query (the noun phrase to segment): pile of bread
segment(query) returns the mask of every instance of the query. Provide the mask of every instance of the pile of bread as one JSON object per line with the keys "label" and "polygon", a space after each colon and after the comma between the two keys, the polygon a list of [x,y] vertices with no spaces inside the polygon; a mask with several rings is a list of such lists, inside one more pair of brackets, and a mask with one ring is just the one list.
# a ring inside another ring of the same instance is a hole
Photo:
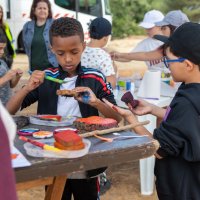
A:
{"label": "pile of bread", "polygon": [[101,130],[116,127],[118,126],[117,121],[113,119],[109,118],[105,118],[97,116],[91,116],[93,117],[83,118],[79,118],[74,121],[74,125],[77,130],[78,131],[72,130],[65,130],[65,129],[58,131],[54,131],[54,140],[55,138],[54,146],[60,149],[65,150],[79,150],[84,148],[86,146],[85,145],[81,136],[81,135],[77,134],[80,133],[89,132],[95,130]]}

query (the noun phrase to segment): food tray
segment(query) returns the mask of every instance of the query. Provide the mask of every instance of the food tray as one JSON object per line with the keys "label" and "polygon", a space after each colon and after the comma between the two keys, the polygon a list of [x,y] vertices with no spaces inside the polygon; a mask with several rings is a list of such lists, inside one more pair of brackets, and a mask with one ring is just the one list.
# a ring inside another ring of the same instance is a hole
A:
{"label": "food tray", "polygon": [[[85,139],[83,139],[84,145],[85,143],[85,148],[80,150],[69,150],[71,151],[61,150],[60,152],[56,152],[48,150],[41,149],[41,148],[34,145],[30,143],[25,143],[24,146],[25,149],[27,154],[30,156],[35,157],[43,157],[60,158],[76,158],[81,157],[87,154],[91,145],[91,143],[89,140]],[[41,142],[46,144],[54,146],[53,145],[54,141],[55,141],[52,137],[51,139],[47,139],[37,140],[35,141]]]}
{"label": "food tray", "polygon": [[60,121],[53,121],[41,119],[38,119],[40,118],[36,115],[37,116],[30,116],[29,119],[30,123],[33,124],[37,125],[52,126],[69,126],[73,124],[73,123],[76,119],[76,117],[72,116],[66,117],[62,117],[62,120]]}

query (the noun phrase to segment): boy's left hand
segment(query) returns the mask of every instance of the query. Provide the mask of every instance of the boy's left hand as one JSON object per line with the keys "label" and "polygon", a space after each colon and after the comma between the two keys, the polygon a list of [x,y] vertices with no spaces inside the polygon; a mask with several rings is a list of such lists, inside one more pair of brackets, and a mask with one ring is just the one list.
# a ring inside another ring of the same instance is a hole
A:
{"label": "boy's left hand", "polygon": [[96,103],[98,100],[96,96],[90,88],[86,87],[75,87],[77,88],[72,89],[76,92],[80,94],[76,96],[78,97],[75,97],[75,99],[81,102],[92,105]]}
{"label": "boy's left hand", "polygon": [[19,69],[15,69],[16,73],[16,74],[20,79],[22,77],[23,73],[23,71],[22,70],[18,68]]}
{"label": "boy's left hand", "polygon": [[114,110],[124,118],[127,122],[132,123],[136,123],[138,122],[137,118],[130,110],[121,108],[111,103],[104,98],[103,97],[103,102],[108,105],[108,106]]}

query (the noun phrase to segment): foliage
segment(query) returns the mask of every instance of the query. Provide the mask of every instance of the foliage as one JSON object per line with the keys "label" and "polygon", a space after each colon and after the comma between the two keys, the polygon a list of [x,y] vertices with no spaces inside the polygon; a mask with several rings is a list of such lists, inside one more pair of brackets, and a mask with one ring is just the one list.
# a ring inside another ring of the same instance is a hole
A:
{"label": "foliage", "polygon": [[172,0],[168,0],[164,1],[166,2],[166,11],[170,11],[172,7],[174,11],[175,10],[179,9],[181,10],[186,14],[187,14],[188,17],[191,21],[198,22],[200,21],[200,1],[198,0],[181,0],[177,1]]}
{"label": "foliage", "polygon": [[138,28],[138,23],[143,19],[144,13],[150,9],[150,7],[148,3],[148,0],[110,0],[111,10],[111,11],[113,15],[113,36],[116,37],[126,37],[133,34],[140,34],[144,33],[142,29]]}
{"label": "foliage", "polygon": [[113,17],[113,37],[117,37],[119,38],[126,37],[132,35],[138,35],[145,34],[144,30],[142,28],[138,27],[138,23],[143,19],[145,13],[150,10],[155,9],[159,10],[165,14],[171,10],[182,10],[188,16],[191,21],[199,22],[200,20],[200,1],[198,0],[177,0],[179,1],[173,0],[110,0],[111,10]]}

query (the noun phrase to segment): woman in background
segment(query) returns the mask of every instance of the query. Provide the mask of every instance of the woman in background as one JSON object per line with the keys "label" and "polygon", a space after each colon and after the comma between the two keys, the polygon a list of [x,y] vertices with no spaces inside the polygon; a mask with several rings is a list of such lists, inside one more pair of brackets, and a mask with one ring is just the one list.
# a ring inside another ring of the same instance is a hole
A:
{"label": "woman in background", "polygon": [[7,41],[6,42],[6,46],[4,50],[5,52],[3,58],[3,59],[7,64],[8,67],[11,68],[13,61],[13,59],[16,55],[13,43],[13,39],[9,26],[6,22],[4,22],[3,18],[4,14],[3,12],[3,8],[0,4],[0,32],[1,36],[2,34],[6,36]]}
{"label": "woman in background", "polygon": [[58,64],[55,56],[50,49],[49,32],[50,27],[53,21],[52,17],[52,13],[51,6],[49,0],[34,0],[31,8],[30,15],[31,21],[28,22],[24,25],[23,30],[23,39],[25,50],[26,53],[29,59],[29,66],[31,71],[38,70],[45,70],[46,68],[57,67],[58,67]]}

